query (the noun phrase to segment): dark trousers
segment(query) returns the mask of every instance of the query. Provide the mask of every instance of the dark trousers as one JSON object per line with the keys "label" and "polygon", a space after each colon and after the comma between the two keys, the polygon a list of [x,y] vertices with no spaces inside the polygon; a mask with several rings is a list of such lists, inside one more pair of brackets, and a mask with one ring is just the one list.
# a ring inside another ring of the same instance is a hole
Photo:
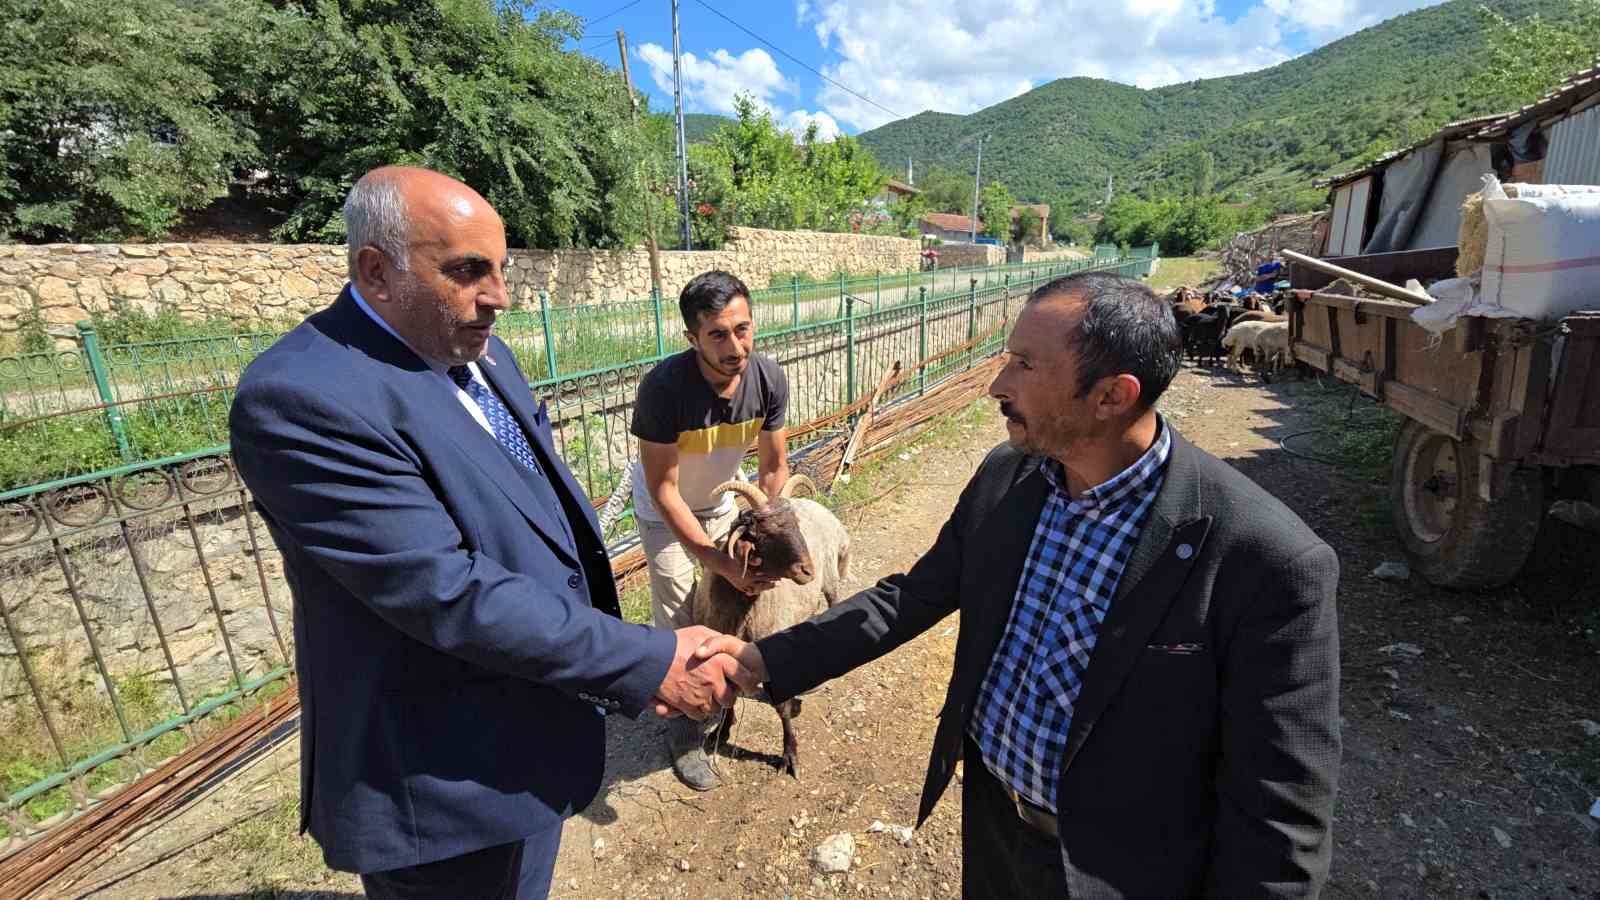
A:
{"label": "dark trousers", "polygon": [[422,865],[361,875],[365,895],[374,900],[457,900],[461,898],[481,898],[485,900],[542,900],[548,896],[561,834],[561,826],[557,825],[525,839]]}
{"label": "dark trousers", "polygon": [[986,898],[1043,898],[1067,896],[1060,846],[1056,840],[1022,822],[1002,784],[988,770],[975,744],[968,738],[965,743],[962,794],[962,896],[968,900]]}

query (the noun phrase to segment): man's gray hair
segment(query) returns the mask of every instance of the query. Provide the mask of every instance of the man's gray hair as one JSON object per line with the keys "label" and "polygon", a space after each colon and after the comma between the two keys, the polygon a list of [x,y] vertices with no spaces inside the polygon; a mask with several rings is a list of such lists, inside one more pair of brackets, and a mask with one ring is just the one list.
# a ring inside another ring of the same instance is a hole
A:
{"label": "man's gray hair", "polygon": [[409,271],[408,243],[410,224],[398,178],[369,174],[357,181],[347,197],[343,210],[347,233],[349,278],[355,280],[358,254],[363,247],[373,246],[384,252],[401,271]]}

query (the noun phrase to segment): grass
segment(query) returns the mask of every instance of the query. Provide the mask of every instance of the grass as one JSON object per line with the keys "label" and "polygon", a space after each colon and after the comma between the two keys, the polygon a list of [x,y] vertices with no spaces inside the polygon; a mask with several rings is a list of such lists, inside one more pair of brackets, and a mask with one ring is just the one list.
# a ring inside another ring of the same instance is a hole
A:
{"label": "grass", "polygon": [[[113,709],[100,688],[63,671],[48,652],[32,657],[41,690],[54,702],[53,717],[69,760],[78,761],[125,740]],[[0,794],[11,795],[63,769],[41,718],[29,703],[13,706],[0,726]],[[172,689],[149,675],[133,675],[112,680],[131,731],[138,734],[181,713]],[[91,796],[114,785],[132,781],[142,774],[137,760],[142,760],[147,768],[188,748],[189,736],[179,728],[164,734],[133,753],[97,767],[83,776],[82,785]],[[263,687],[242,702],[236,700],[220,707],[192,727],[199,740],[227,725],[257,701],[278,694],[287,687],[282,678]],[[24,803],[22,809],[33,822],[45,820],[72,807],[72,791],[66,785],[39,794]],[[194,706],[236,689],[233,678],[190,702]],[[0,840],[11,834],[10,823],[0,820]]]}
{"label": "grass", "polygon": [[1158,293],[1167,293],[1181,286],[1198,286],[1221,274],[1220,260],[1214,258],[1186,257],[1161,259],[1154,274],[1148,280],[1149,287]]}

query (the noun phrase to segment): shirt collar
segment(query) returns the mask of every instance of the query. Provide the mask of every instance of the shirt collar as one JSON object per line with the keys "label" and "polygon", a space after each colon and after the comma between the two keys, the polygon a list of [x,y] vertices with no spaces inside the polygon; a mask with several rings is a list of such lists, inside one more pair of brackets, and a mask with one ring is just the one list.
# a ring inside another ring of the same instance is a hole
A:
{"label": "shirt collar", "polygon": [[[1106,481],[1089,489],[1077,497],[1068,497],[1082,509],[1095,509],[1112,508],[1133,497],[1141,495],[1153,485],[1171,455],[1171,434],[1163,418],[1157,414],[1158,433],[1151,446],[1132,464]],[[1041,459],[1040,470],[1054,490],[1067,497],[1066,479],[1062,463],[1049,457]]]}
{"label": "shirt collar", "polygon": [[437,363],[417,351],[385,320],[374,311],[365,300],[354,283],[350,282],[348,286],[351,295],[357,305],[369,318],[386,332],[409,349],[433,371],[437,374],[448,376],[448,366]]}

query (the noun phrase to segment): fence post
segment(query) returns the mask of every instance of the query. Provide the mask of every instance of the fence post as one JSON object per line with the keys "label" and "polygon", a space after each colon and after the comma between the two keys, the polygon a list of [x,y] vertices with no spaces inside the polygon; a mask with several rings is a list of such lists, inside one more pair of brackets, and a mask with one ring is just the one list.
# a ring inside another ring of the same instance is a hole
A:
{"label": "fence post", "polygon": [[557,375],[557,366],[555,344],[555,338],[551,325],[551,316],[547,292],[541,290],[538,295],[539,301],[541,326],[543,331],[546,361],[548,369],[548,377],[554,379]]}
{"label": "fence post", "polygon": [[926,362],[928,358],[927,347],[927,325],[928,319],[927,286],[919,286],[919,302],[918,355],[919,359],[918,380],[918,395],[924,394],[927,368]]}
{"label": "fence post", "polygon": [[881,301],[882,281],[881,270],[875,272],[875,303],[874,310],[882,309]]}
{"label": "fence post", "polygon": [[969,370],[975,362],[975,348],[971,344],[976,335],[976,320],[977,286],[978,279],[974,276],[970,276],[969,287],[968,322],[967,339],[969,346],[969,360],[968,364]]}
{"label": "fence post", "polygon": [[124,426],[122,413],[111,390],[108,368],[100,348],[98,335],[91,321],[86,320],[75,323],[85,356],[101,402],[106,405],[106,418],[116,443],[120,458],[126,463],[134,460]]}
{"label": "fence post", "polygon": [[1011,297],[1010,286],[1010,273],[1008,272],[1003,274],[1002,281],[1002,314],[1003,320],[1008,318],[1009,312],[1009,305]]}
{"label": "fence post", "polygon": [[662,298],[658,288],[653,285],[651,291],[656,339],[656,356],[665,356],[665,347],[662,317]]}
{"label": "fence post", "polygon": [[846,406],[853,404],[856,398],[856,380],[855,335],[853,312],[853,298],[847,295],[842,295],[845,308],[846,331],[847,371],[847,395]]}
{"label": "fence post", "polygon": [[794,274],[791,279],[791,290],[792,318],[791,327],[798,327],[800,316],[800,309],[798,274]]}
{"label": "fence post", "polygon": [[839,271],[837,282],[840,299],[839,314],[844,315],[848,315],[848,307],[849,305],[846,294],[846,280],[843,271]]}

